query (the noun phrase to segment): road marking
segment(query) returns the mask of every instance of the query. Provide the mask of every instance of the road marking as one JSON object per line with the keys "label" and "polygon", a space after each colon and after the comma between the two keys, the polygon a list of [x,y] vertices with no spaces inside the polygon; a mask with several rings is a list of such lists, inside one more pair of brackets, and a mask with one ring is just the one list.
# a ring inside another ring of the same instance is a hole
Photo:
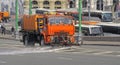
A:
{"label": "road marking", "polygon": [[92,53],[95,55],[100,55],[104,54],[113,53],[113,51],[102,51],[104,52]]}
{"label": "road marking", "polygon": [[51,50],[55,52],[67,49],[71,48],[69,47],[61,47],[63,48],[58,48]]}
{"label": "road marking", "polygon": [[119,56],[120,58],[120,55],[116,55]]}
{"label": "road marking", "polygon": [[65,60],[72,60],[72,58],[62,57],[58,57],[58,59]]}
{"label": "road marking", "polygon": [[7,62],[0,60],[0,63],[7,63]]}
{"label": "road marking", "polygon": [[97,50],[84,50],[86,51],[82,51],[82,53],[86,53],[95,52]]}
{"label": "road marking", "polygon": [[31,48],[25,48],[18,50],[8,51],[0,52],[0,55],[16,55],[20,54],[33,53],[41,53],[50,52],[54,52],[62,49],[66,49],[66,47],[58,48],[52,49],[51,47],[47,47],[39,48],[41,47],[33,48],[35,47]]}

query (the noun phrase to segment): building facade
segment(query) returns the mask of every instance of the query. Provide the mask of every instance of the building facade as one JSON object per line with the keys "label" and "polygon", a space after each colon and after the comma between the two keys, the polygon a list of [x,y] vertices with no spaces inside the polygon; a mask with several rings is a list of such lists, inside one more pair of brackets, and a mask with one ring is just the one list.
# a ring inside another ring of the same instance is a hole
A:
{"label": "building facade", "polygon": [[[66,0],[32,0],[32,8],[40,8],[53,9],[64,9],[68,8],[67,3],[68,5],[68,1]],[[28,9],[29,7],[29,0],[24,0],[24,9]]]}
{"label": "building facade", "polygon": [[[11,15],[15,14],[15,1],[17,0],[0,0],[0,11],[6,11],[10,12]],[[19,8],[18,6],[19,12],[19,14],[23,14],[23,8],[24,10],[23,5],[23,1],[25,0],[18,0],[18,4]]]}
{"label": "building facade", "polygon": [[[79,1],[81,0],[32,0],[32,8],[39,8],[54,9],[59,9],[74,8],[78,8],[79,4]],[[82,0],[82,8],[84,9],[88,9],[90,7],[91,10],[111,10],[111,6],[112,7],[114,2],[118,2],[119,4],[119,0]],[[7,10],[5,11],[12,10],[13,13],[15,9],[15,0],[0,0],[0,11],[4,11]],[[29,5],[29,0],[17,0],[21,3],[19,3],[20,10],[27,9],[28,11]],[[120,10],[120,7],[119,8]]]}
{"label": "building facade", "polygon": [[[119,0],[82,0],[82,8],[84,9],[88,9],[90,7],[91,10],[111,10],[111,8],[113,5],[114,1],[119,2]],[[76,4],[76,8],[78,8],[79,1],[78,3],[79,0],[77,0]]]}
{"label": "building facade", "polygon": [[[32,0],[32,6],[33,4],[32,8],[39,8],[54,9],[59,9],[74,8],[78,8],[79,4],[79,0]],[[89,7],[93,10],[110,10],[112,6],[114,1],[120,1],[118,0],[82,0],[82,5],[83,9],[88,9]],[[29,8],[29,0],[24,0],[24,8],[27,9]]]}

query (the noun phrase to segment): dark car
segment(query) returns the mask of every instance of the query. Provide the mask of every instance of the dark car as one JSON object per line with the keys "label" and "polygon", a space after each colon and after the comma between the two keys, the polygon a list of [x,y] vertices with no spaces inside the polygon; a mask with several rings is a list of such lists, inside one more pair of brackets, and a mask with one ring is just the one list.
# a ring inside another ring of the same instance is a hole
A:
{"label": "dark car", "polygon": [[23,20],[21,19],[19,19],[18,22],[18,26],[21,26]]}

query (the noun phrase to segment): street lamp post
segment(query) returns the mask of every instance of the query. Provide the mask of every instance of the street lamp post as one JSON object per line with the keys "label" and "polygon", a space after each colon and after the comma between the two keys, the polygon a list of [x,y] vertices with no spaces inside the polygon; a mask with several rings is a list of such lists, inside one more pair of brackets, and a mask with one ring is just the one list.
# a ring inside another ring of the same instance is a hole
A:
{"label": "street lamp post", "polygon": [[16,5],[15,11],[16,9],[16,15],[15,19],[16,23],[16,32],[18,29],[18,0],[16,0],[15,7]]}
{"label": "street lamp post", "polygon": [[15,4],[16,8],[15,6],[16,13],[15,20],[15,28],[16,30],[15,35],[16,39],[17,39],[19,35],[17,34],[19,34],[18,29],[18,0],[16,0]]}
{"label": "street lamp post", "polygon": [[81,27],[82,17],[82,0],[79,0],[79,11],[78,9],[79,13],[79,26],[78,39],[78,44],[82,44],[82,40],[81,35],[82,37],[82,32],[80,31],[82,31]]}
{"label": "street lamp post", "polygon": [[32,7],[32,0],[29,0],[29,15],[33,14],[32,13],[32,9],[31,11]]}

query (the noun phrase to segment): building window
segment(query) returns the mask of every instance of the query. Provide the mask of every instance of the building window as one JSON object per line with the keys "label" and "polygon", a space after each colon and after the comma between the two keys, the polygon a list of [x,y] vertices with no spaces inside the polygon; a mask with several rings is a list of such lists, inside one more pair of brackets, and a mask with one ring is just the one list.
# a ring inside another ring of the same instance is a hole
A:
{"label": "building window", "polygon": [[55,7],[55,9],[61,9],[61,7]]}
{"label": "building window", "polygon": [[38,2],[36,1],[32,1],[33,6],[34,5],[38,5]]}
{"label": "building window", "polygon": [[33,2],[32,0],[32,5],[33,3],[32,8],[35,9],[33,8],[38,8],[38,2],[34,0]]}
{"label": "building window", "polygon": [[44,7],[42,8],[49,9],[50,9],[50,7]]}
{"label": "building window", "polygon": [[26,1],[22,4],[27,5],[28,5],[27,1]]}
{"label": "building window", "polygon": [[83,8],[87,8],[87,0],[83,0],[82,2],[82,6]]}
{"label": "building window", "polygon": [[43,8],[48,9],[50,8],[49,5],[50,4],[49,1],[44,1],[43,4]]}
{"label": "building window", "polygon": [[55,9],[61,9],[61,2],[60,1],[56,1],[55,4]]}
{"label": "building window", "polygon": [[38,8],[38,6],[34,6],[32,7],[33,9]]}
{"label": "building window", "polygon": [[60,1],[56,1],[55,4],[56,5],[61,5],[61,2]]}
{"label": "building window", "polygon": [[115,11],[119,10],[118,5],[119,7],[119,0],[113,0],[114,11]]}
{"label": "building window", "polygon": [[69,2],[69,7],[72,8],[76,7],[75,6],[74,2],[72,1]]}
{"label": "building window", "polygon": [[44,0],[43,5],[49,5],[49,1],[45,1]]}
{"label": "building window", "polygon": [[97,0],[97,10],[103,10],[103,0]]}
{"label": "building window", "polygon": [[119,0],[113,0],[113,4],[115,4],[119,3]]}

